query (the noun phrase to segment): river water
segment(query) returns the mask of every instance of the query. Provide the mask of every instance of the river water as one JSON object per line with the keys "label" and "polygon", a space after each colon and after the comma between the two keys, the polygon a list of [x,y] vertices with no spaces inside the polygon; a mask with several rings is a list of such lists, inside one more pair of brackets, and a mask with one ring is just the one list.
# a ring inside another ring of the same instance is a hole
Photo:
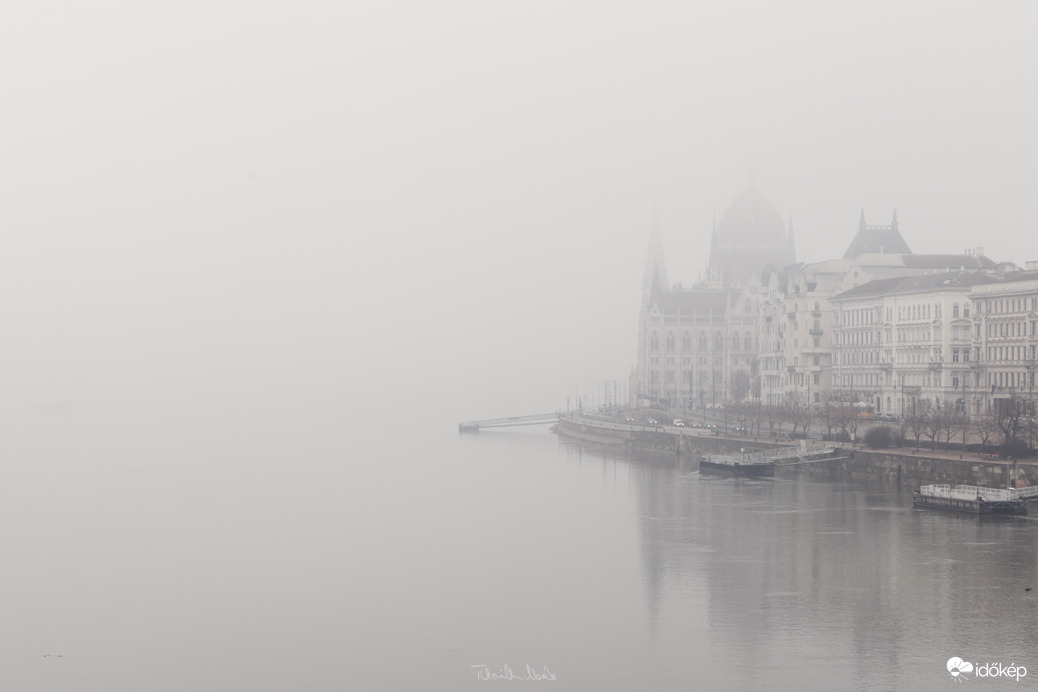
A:
{"label": "river water", "polygon": [[[93,426],[51,425],[27,447],[5,447],[8,464],[0,499],[3,551],[5,689],[27,690],[433,690],[538,689],[577,690],[942,690],[955,683],[945,666],[950,657],[1028,667],[1020,683],[968,676],[977,689],[1024,689],[1038,676],[1038,591],[1036,539],[1037,517],[992,520],[911,509],[910,488],[798,478],[755,480],[708,477],[671,456],[632,456],[561,440],[543,427],[459,434],[448,429],[377,431],[362,440],[331,414],[326,422],[282,420],[291,437],[272,425],[217,433],[195,430],[100,432]],[[527,676],[527,667],[547,680],[481,679],[490,676]]]}
{"label": "river water", "polygon": [[[398,544],[385,550],[405,574],[390,598],[380,569],[368,569],[374,602],[381,603],[388,626],[382,642],[367,641],[364,651],[382,657],[373,685],[404,690],[408,679],[419,688],[448,690],[514,686],[585,690],[679,689],[788,690],[938,690],[956,682],[945,667],[949,659],[1022,666],[1038,677],[1038,592],[1024,590],[1037,587],[1036,518],[988,519],[912,509],[910,488],[864,482],[827,482],[805,477],[758,480],[711,477],[670,456],[629,456],[560,439],[541,430],[483,432],[460,437],[451,457],[433,459],[409,502],[425,502],[429,510],[420,523],[386,539]],[[525,675],[527,667],[555,675],[555,681],[477,680],[473,672]],[[1009,689],[1029,682],[964,674],[962,678],[988,689]]]}

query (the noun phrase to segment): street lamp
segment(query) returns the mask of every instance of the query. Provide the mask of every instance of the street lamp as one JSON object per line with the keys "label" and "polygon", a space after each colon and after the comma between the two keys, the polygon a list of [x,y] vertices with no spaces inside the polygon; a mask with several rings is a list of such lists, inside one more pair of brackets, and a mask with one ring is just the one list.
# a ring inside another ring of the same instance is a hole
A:
{"label": "street lamp", "polygon": [[966,450],[966,443],[968,424],[968,410],[966,388],[966,372],[963,372],[962,377],[962,383],[963,421],[963,435],[962,450],[964,454]]}
{"label": "street lamp", "polygon": [[691,414],[693,407],[693,373],[691,359],[690,361],[688,374],[689,384],[688,397],[689,413]]}
{"label": "street lamp", "polygon": [[728,428],[728,409],[727,404],[728,382],[725,378],[724,385],[724,429],[727,434]]}
{"label": "street lamp", "polygon": [[1032,448],[1033,442],[1034,414],[1033,388],[1034,386],[1034,372],[1035,366],[1032,364],[1025,367],[1029,375],[1028,380],[1029,388],[1028,407],[1027,414],[1028,412],[1029,453]]}
{"label": "street lamp", "polygon": [[805,435],[806,439],[810,439],[811,409],[812,409],[811,392],[811,381],[813,374],[810,369],[810,367],[806,367],[808,371],[806,375],[807,377],[807,421],[805,431]]}
{"label": "street lamp", "polygon": [[901,421],[901,434],[902,440],[904,439],[905,429],[905,421],[904,398],[905,377],[902,373],[900,376],[901,400],[900,407],[901,411],[900,415]]}

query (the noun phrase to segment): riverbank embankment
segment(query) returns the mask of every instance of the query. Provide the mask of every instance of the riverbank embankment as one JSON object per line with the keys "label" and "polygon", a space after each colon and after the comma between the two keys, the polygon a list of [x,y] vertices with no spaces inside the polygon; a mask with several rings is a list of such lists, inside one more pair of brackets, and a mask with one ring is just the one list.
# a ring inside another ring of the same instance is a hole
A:
{"label": "riverbank embankment", "polygon": [[[953,455],[904,448],[867,450],[845,444],[833,458],[778,466],[775,471],[780,475],[804,474],[835,479],[870,478],[916,485],[927,484],[974,485],[988,487],[1001,487],[1038,484],[1038,464],[1032,461],[1006,461],[976,458],[957,458]],[[756,439],[720,436],[694,428],[679,428],[671,426],[647,426],[640,423],[627,423],[608,419],[578,416],[563,416],[555,429],[558,434],[568,438],[617,447],[658,451],[668,451],[697,458],[705,454],[718,454],[767,449],[791,445]]]}

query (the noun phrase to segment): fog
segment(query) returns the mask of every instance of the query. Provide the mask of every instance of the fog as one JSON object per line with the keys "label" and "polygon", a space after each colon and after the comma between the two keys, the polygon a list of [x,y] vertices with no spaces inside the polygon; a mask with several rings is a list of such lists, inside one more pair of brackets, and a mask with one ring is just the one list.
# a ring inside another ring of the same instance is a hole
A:
{"label": "fog", "polygon": [[6,85],[2,275],[10,409],[73,400],[86,407],[115,396],[155,397],[165,405],[209,399],[220,382],[277,388],[332,386],[367,408],[450,398],[451,419],[559,407],[568,393],[625,377],[633,361],[639,283],[651,214],[658,212],[672,280],[692,283],[704,268],[712,221],[739,193],[752,169],[762,191],[794,225],[800,259],[816,260],[843,255],[863,207],[870,222],[886,222],[896,207],[906,239],[915,251],[954,252],[981,244],[992,258],[1020,263],[1038,257],[1034,119],[1038,95],[1026,86],[1036,55],[1027,30],[1034,11],[1025,3],[860,3],[841,7],[822,3],[727,3],[708,8],[666,3],[520,3],[183,4],[162,9],[125,4],[52,3],[19,9],[2,31]]}
{"label": "fog", "polygon": [[65,451],[85,466],[173,453],[216,459],[222,450],[363,456],[379,450],[382,427],[395,424],[452,435],[459,420],[565,408],[567,398],[625,378],[634,362],[639,292],[651,219],[658,214],[671,280],[693,283],[705,268],[712,223],[742,190],[749,174],[795,229],[798,260],[842,257],[863,208],[870,223],[887,223],[895,207],[912,251],[957,253],[975,245],[1000,262],[1038,260],[1038,147],[1033,4],[1021,2],[557,3],[552,2],[210,3],[30,3],[9,9],[0,36],[5,101],[0,186],[0,342],[3,346],[2,432],[7,459],[27,460]]}

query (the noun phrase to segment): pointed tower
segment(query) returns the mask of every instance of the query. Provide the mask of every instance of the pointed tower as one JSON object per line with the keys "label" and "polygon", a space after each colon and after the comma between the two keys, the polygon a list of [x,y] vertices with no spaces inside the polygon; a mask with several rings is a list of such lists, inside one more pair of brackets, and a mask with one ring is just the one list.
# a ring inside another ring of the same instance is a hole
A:
{"label": "pointed tower", "polygon": [[658,213],[654,210],[650,227],[648,250],[645,267],[643,273],[642,296],[642,309],[647,311],[654,293],[666,289],[669,285],[667,279],[664,250],[662,244],[659,217]]}
{"label": "pointed tower", "polygon": [[[713,217],[709,258],[709,267],[716,267],[719,259],[718,254],[719,248],[717,230],[717,225],[716,210],[713,215]],[[711,275],[708,269],[708,277]]]}
{"label": "pointed tower", "polygon": [[713,217],[709,263],[707,268],[706,285],[717,290],[723,285],[723,274],[721,254],[721,243],[718,234],[716,211],[715,210]]}
{"label": "pointed tower", "polygon": [[795,264],[796,260],[795,245],[792,214],[791,212],[789,220],[787,239],[785,254],[787,264]]}
{"label": "pointed tower", "polygon": [[844,259],[853,259],[864,254],[913,254],[899,231],[896,209],[894,210],[891,224],[887,226],[881,225],[866,225],[864,211],[862,210],[859,222],[859,229],[844,255]]}
{"label": "pointed tower", "polygon": [[648,393],[650,356],[648,349],[648,340],[650,333],[650,322],[653,303],[659,302],[661,294],[668,288],[663,246],[661,238],[660,225],[658,213],[654,210],[650,227],[648,249],[643,275],[642,290],[642,298],[639,316],[637,362],[629,380],[630,404],[635,406],[639,397]]}

